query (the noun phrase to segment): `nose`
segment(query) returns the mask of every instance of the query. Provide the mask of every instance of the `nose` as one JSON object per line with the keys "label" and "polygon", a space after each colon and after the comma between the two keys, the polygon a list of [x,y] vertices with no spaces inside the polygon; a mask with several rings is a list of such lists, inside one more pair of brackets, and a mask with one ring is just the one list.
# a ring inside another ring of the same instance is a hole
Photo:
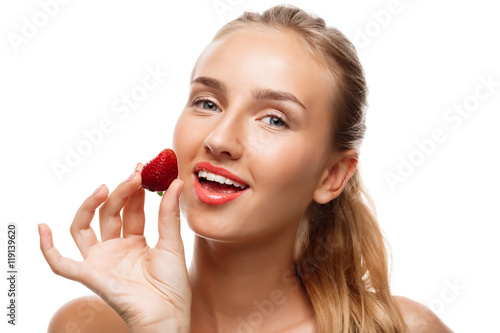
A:
{"label": "nose", "polygon": [[205,150],[209,153],[221,158],[239,159],[242,155],[243,151],[243,146],[244,130],[242,124],[243,120],[242,117],[235,114],[231,115],[227,110],[220,117],[214,128],[205,139],[204,144]]}

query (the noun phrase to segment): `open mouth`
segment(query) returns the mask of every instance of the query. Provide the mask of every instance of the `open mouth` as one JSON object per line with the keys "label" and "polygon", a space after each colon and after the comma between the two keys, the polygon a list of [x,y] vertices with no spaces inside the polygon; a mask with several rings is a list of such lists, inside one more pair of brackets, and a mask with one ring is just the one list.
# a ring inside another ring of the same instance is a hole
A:
{"label": "open mouth", "polygon": [[202,187],[213,193],[227,194],[231,194],[239,192],[245,190],[248,186],[241,184],[223,176],[212,173],[205,170],[199,171],[197,176]]}
{"label": "open mouth", "polygon": [[200,162],[195,165],[193,177],[194,177],[194,192],[197,198],[202,202],[209,205],[222,205],[236,200],[245,194],[250,187],[237,175],[222,167],[214,165],[209,162]]}

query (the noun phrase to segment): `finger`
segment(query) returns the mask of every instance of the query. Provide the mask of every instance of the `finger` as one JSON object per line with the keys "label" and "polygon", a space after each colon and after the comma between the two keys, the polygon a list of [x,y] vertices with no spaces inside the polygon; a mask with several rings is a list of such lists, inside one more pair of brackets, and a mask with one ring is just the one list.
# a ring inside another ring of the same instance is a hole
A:
{"label": "finger", "polygon": [[123,209],[123,237],[125,238],[136,235],[140,236],[144,234],[145,216],[144,208],[145,198],[145,191],[141,186],[136,192],[129,197]]}
{"label": "finger", "polygon": [[59,275],[72,280],[79,281],[79,272],[81,264],[82,263],[62,256],[57,249],[53,246],[52,234],[50,228],[45,224],[39,224],[38,229],[40,237],[40,247],[45,259],[55,274]]}
{"label": "finger", "polygon": [[158,221],[159,237],[156,247],[162,249],[170,249],[175,248],[180,251],[183,251],[183,247],[180,232],[180,221],[179,198],[182,191],[183,181],[179,179],[175,179],[171,184],[163,196],[160,204]]}
{"label": "finger", "polygon": [[141,185],[141,178],[136,170],[134,173],[125,181],[119,184],[100,208],[99,211],[101,239],[103,241],[120,237],[122,225],[122,221],[120,212],[131,195],[138,190]]}
{"label": "finger", "polygon": [[144,164],[142,163],[138,163],[136,166],[135,170],[139,172],[140,173],[141,173],[144,166]]}
{"label": "finger", "polygon": [[[124,207],[123,212],[123,236],[124,238],[136,235],[144,235],[145,213],[144,214],[145,191],[141,186],[127,201]],[[138,163],[135,169],[139,174],[141,173],[144,165],[142,163]],[[142,177],[141,180],[142,184]]]}
{"label": "finger", "polygon": [[83,257],[85,259],[90,248],[98,242],[98,240],[93,230],[90,225],[95,214],[95,210],[106,200],[109,191],[105,185],[102,185],[96,189],[92,195],[86,199],[78,210],[70,227],[70,232]]}

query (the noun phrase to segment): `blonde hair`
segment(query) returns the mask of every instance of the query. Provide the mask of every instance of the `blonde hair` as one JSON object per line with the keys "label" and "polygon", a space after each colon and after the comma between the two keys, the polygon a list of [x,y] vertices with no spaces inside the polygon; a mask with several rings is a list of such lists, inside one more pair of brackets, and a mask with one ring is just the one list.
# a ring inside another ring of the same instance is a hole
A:
{"label": "blonde hair", "polygon": [[[390,293],[387,253],[383,236],[371,205],[371,201],[363,187],[360,176],[356,170],[339,197],[326,204],[319,204],[313,201],[308,208],[303,224],[299,229],[302,237],[297,237],[295,261],[296,274],[307,294],[315,313],[318,331],[328,333],[406,332],[407,328],[398,307]],[[326,26],[324,20],[291,6],[275,6],[261,14],[248,12],[225,25],[215,36],[214,40],[250,25],[296,32],[309,51],[329,72],[336,89],[331,105],[332,123],[329,138],[332,151],[340,153],[353,149],[358,152],[366,130],[365,115],[367,89],[363,70],[353,45],[339,30]]]}

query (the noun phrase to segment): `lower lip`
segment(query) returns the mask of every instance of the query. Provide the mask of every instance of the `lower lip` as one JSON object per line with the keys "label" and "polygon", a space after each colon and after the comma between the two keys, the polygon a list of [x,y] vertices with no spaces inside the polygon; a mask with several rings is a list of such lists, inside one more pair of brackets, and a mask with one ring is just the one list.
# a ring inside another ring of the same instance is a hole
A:
{"label": "lower lip", "polygon": [[232,201],[236,199],[242,195],[248,188],[244,190],[234,193],[218,193],[212,192],[208,190],[202,186],[197,175],[193,175],[194,179],[194,190],[195,194],[200,201],[206,204],[213,205],[219,205],[227,203]]}

